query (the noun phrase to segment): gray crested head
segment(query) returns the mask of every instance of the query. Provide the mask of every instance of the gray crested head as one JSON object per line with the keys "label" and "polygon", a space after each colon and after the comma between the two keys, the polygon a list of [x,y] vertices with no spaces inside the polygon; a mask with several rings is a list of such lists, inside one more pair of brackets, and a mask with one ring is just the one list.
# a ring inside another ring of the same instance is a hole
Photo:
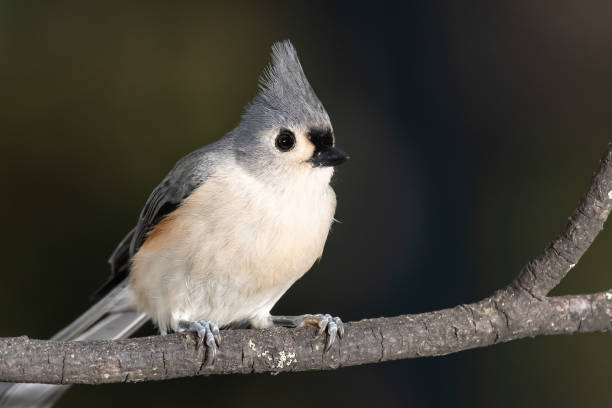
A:
{"label": "gray crested head", "polygon": [[273,168],[285,171],[291,168],[298,169],[322,167],[332,167],[345,161],[349,157],[335,147],[335,139],[333,130],[328,114],[306,78],[294,47],[288,40],[272,45],[271,62],[260,79],[260,90],[253,100],[246,108],[240,124],[231,133],[237,158],[249,168],[258,172],[270,172]]}
{"label": "gray crested head", "polygon": [[295,49],[289,40],[275,43],[272,47],[271,62],[260,78],[260,91],[254,99],[247,107],[243,116],[244,120],[251,122],[259,122],[266,127],[277,125],[284,126],[292,126],[317,125],[321,127],[331,127],[329,116],[306,78]]}

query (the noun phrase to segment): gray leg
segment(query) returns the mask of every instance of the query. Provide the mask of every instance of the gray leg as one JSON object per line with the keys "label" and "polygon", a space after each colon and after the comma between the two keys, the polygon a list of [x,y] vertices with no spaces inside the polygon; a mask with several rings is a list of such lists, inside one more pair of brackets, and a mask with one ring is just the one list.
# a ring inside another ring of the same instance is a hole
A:
{"label": "gray leg", "polygon": [[337,336],[341,339],[344,335],[344,325],[339,317],[333,317],[328,314],[305,314],[307,315],[295,316],[271,316],[272,320],[274,326],[290,327],[291,328],[302,327],[307,325],[318,327],[317,336],[318,336],[325,332],[327,336],[325,351],[328,351],[335,342]]}
{"label": "gray leg", "polygon": [[206,357],[206,365],[213,365],[216,357],[218,347],[221,345],[221,340],[218,326],[214,323],[201,320],[199,321],[179,321],[179,332],[196,332],[199,339],[199,345],[205,345],[207,350]]}

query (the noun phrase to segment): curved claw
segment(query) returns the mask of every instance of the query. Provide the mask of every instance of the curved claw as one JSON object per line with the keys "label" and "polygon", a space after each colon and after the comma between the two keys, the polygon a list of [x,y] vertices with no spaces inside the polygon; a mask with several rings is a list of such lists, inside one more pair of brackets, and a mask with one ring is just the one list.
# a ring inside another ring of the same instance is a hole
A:
{"label": "curved claw", "polygon": [[328,351],[336,340],[337,333],[338,331],[337,324],[332,320],[331,320],[328,325],[328,335],[325,348],[325,351]]}
{"label": "curved claw", "polygon": [[338,317],[334,317],[333,319],[336,324],[338,328],[338,334],[339,338],[343,338],[345,333],[344,324],[340,318]]}
{"label": "curved claw", "polygon": [[221,347],[221,340],[220,331],[217,325],[215,324],[211,324],[212,333],[217,346]]}
{"label": "curved claw", "polygon": [[206,345],[207,352],[206,353],[206,365],[214,365],[218,349],[220,347],[221,341],[220,332],[218,327],[215,323],[199,320],[201,321],[194,321],[190,322],[184,321],[180,322],[179,327],[179,331],[183,332],[187,331],[196,332],[198,336],[198,346]]}
{"label": "curved claw", "polygon": [[327,332],[329,325],[331,322],[331,316],[327,314],[323,315],[324,314],[317,314],[316,316],[318,319],[318,326],[319,328],[316,335],[318,336],[322,334],[323,332]]}

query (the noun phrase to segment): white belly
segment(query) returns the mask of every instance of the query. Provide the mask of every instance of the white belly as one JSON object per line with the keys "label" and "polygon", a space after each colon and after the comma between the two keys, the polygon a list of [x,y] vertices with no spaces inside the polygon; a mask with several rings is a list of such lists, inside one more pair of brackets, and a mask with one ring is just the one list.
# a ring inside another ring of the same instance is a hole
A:
{"label": "white belly", "polygon": [[257,327],[267,326],[270,309],[292,284],[307,271],[322,253],[335,210],[335,194],[329,185],[332,169],[322,169],[308,172],[290,184],[272,186],[259,184],[241,169],[232,169],[219,176],[212,175],[204,185],[194,191],[177,210],[158,226],[136,255],[132,266],[130,287],[134,293],[139,307],[150,315],[162,330],[176,329],[179,321],[209,320],[221,326],[247,320]]}

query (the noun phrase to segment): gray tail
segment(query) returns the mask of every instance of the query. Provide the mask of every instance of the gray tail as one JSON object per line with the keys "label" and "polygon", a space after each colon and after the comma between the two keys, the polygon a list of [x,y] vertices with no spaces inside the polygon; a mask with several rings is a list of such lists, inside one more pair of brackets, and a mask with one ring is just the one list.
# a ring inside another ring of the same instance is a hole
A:
{"label": "gray tail", "polygon": [[[88,340],[118,339],[128,337],[141,327],[148,319],[146,315],[131,309],[131,298],[127,288],[127,282],[124,280],[77,319],[54,336],[51,340],[73,340],[77,341]],[[27,384],[0,383],[0,408],[47,408],[52,406],[71,385]]]}

